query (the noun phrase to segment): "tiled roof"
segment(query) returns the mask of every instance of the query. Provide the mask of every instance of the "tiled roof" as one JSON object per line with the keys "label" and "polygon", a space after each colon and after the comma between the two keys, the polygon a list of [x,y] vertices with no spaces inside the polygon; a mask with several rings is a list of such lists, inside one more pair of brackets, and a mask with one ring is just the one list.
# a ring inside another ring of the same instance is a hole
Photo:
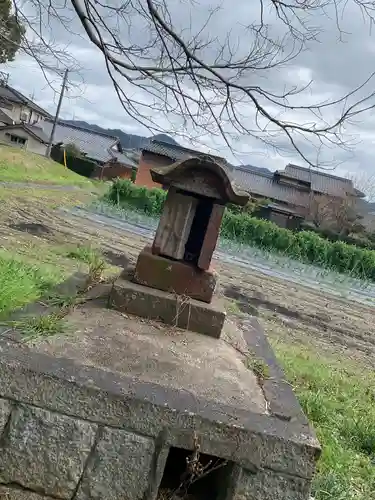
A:
{"label": "tiled roof", "polygon": [[35,103],[25,96],[20,92],[13,88],[7,85],[2,84],[0,87],[0,101],[11,102],[21,104],[27,106],[36,112],[46,117],[52,116],[46,111]]}
{"label": "tiled roof", "polygon": [[121,163],[131,168],[137,169],[138,168],[138,164],[132,159],[124,153],[122,153],[115,151],[111,150],[110,152],[112,153],[113,157],[117,159],[119,163]]}
{"label": "tiled roof", "polygon": [[279,184],[274,178],[273,173],[267,174],[253,171],[246,168],[236,167],[232,174],[233,180],[243,189],[253,194],[285,203],[289,203],[304,206],[307,202],[307,193],[301,192],[293,187]]}
{"label": "tiled roof", "polygon": [[[273,173],[264,173],[252,170],[248,168],[236,167],[233,173],[233,177],[236,183],[249,192],[256,195],[286,203],[296,204],[307,207],[309,194],[305,191],[301,190],[297,187],[280,184],[274,177]],[[326,172],[316,171],[290,164],[286,166],[284,171],[279,171],[279,173],[284,174],[292,178],[312,183],[311,184],[311,190],[316,192],[334,196],[347,194],[359,195],[357,191],[354,187],[351,180],[331,175]]]}
{"label": "tiled roof", "polygon": [[333,175],[327,172],[309,169],[310,168],[300,167],[289,163],[285,168],[284,173],[289,176],[299,180],[310,182],[312,191],[330,195],[351,194],[355,195],[356,194],[351,180],[336,176]]}
{"label": "tiled roof", "polygon": [[[66,145],[70,143],[76,145],[82,152],[86,153],[87,157],[100,162],[106,162],[115,157],[117,157],[121,162],[122,154],[114,150],[119,141],[117,137],[104,134],[80,127],[67,124],[63,122],[59,122],[56,126],[54,137],[54,144],[61,143]],[[53,124],[52,120],[44,120],[42,123],[43,130],[49,137],[51,132]],[[127,162],[130,161],[125,155]]]}
{"label": "tiled roof", "polygon": [[201,157],[203,156],[211,158],[217,162],[228,167],[231,167],[225,159],[221,157],[205,153],[173,144],[162,141],[153,140],[142,150],[170,158],[174,161],[178,161],[192,157]]}
{"label": "tiled roof", "polygon": [[23,125],[25,129],[29,131],[32,134],[40,139],[43,143],[48,144],[49,140],[49,136],[46,135],[44,131],[41,127],[36,125],[32,125],[24,123]]}

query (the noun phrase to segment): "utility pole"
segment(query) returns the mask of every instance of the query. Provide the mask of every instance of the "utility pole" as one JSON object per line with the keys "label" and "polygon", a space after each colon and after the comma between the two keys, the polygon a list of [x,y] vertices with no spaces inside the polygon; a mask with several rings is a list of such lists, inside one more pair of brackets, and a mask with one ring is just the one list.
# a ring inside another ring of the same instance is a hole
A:
{"label": "utility pole", "polygon": [[66,85],[68,74],[68,69],[66,69],[64,73],[63,81],[62,83],[61,90],[57,107],[50,136],[47,149],[46,152],[46,156],[50,158],[51,150],[51,149],[53,145],[54,136],[56,127],[58,120],[61,107],[64,95],[64,93],[66,89]]}

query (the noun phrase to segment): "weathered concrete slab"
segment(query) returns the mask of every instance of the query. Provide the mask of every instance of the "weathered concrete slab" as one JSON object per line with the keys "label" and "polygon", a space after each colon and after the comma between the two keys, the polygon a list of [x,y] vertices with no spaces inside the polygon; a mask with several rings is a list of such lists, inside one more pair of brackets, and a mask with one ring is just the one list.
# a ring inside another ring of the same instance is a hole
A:
{"label": "weathered concrete slab", "polygon": [[194,299],[209,303],[211,302],[215,289],[217,277],[213,270],[205,271],[201,270],[188,263],[181,261],[174,261],[158,255],[153,254],[150,247],[145,247],[139,255],[135,269],[133,281],[139,284],[175,294],[188,296]]}
{"label": "weathered concrete slab", "polygon": [[[160,324],[145,321],[142,323],[115,311],[108,311],[91,303],[92,310],[78,310],[69,320],[76,325],[76,334],[50,338],[27,346],[0,340],[2,355],[0,359],[0,396],[39,406],[92,422],[119,428],[156,438],[163,434],[164,445],[191,449],[194,432],[199,436],[202,452],[231,460],[246,468],[262,467],[311,479],[319,452],[319,444],[291,390],[288,411],[281,415],[271,409],[283,405],[277,396],[277,387],[272,394],[254,382],[254,373],[244,367],[238,347],[242,350],[246,345],[262,359],[269,365],[273,384],[285,385],[283,373],[274,362],[271,350],[257,322],[253,319],[249,329],[249,338],[245,341],[242,334],[236,337],[236,328],[224,329],[223,340],[216,340],[189,332],[165,328]],[[125,354],[133,342],[132,353]],[[229,341],[236,345],[235,349],[228,345]],[[170,369],[174,376],[167,376]]]}
{"label": "weathered concrete slab", "polygon": [[213,300],[211,304],[207,304],[193,299],[186,300],[174,294],[139,285],[126,279],[119,279],[115,283],[110,296],[110,304],[116,309],[122,312],[132,314],[144,318],[163,321],[166,325],[171,325],[207,335],[219,339],[226,315],[223,307],[217,300]]}
{"label": "weathered concrete slab", "polygon": [[[246,409],[262,414],[266,412],[266,402],[256,377],[244,364],[244,357],[224,340],[219,340],[203,335],[166,326],[160,323],[149,321],[140,322],[138,317],[131,316],[125,317],[120,312],[99,307],[94,302],[90,302],[76,310],[68,317],[69,334],[38,339],[28,344],[36,351],[73,360],[80,365],[91,366],[110,371],[134,378],[140,382],[156,382],[161,386],[188,392],[198,398],[204,398]],[[237,329],[238,336],[231,341],[240,343],[240,333]]]}
{"label": "weathered concrete slab", "polygon": [[[6,423],[0,441],[0,482],[11,500],[66,498],[76,498],[80,500],[106,498],[115,500],[126,497],[155,500],[170,446],[192,450],[194,439],[198,440],[201,452],[230,461],[231,472],[222,500],[264,499],[281,500],[308,500],[311,481],[320,451],[318,442],[290,388],[256,319],[242,318],[243,330],[226,320],[220,340],[149,321],[104,308],[107,300],[92,301],[77,309],[67,319],[71,326],[66,334],[19,344],[9,338],[0,339],[0,403]],[[245,362],[251,354],[268,366],[270,379],[259,380]],[[21,496],[24,489],[29,496]]]}
{"label": "weathered concrete slab", "polygon": [[240,476],[237,486],[237,490],[233,500],[240,500],[244,499],[253,500],[305,500],[309,498],[310,494],[311,485],[306,479],[290,475],[277,473],[269,470],[264,470],[253,472],[244,470]]}
{"label": "weathered concrete slab", "polygon": [[15,486],[11,487],[6,487],[0,486],[0,500],[53,500],[53,497],[48,497],[44,495],[40,495],[27,490],[24,490],[20,488]]}

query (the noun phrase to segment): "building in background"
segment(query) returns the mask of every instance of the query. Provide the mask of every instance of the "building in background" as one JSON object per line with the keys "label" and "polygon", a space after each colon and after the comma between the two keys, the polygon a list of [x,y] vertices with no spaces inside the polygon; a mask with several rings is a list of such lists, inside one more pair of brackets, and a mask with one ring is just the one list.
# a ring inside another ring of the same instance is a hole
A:
{"label": "building in background", "polygon": [[22,93],[6,84],[0,82],[0,125],[11,125],[19,123],[23,123],[34,126],[41,123],[45,118],[52,118],[50,114],[30,99],[23,95]]}
{"label": "building in background", "polygon": [[44,155],[47,147],[48,139],[41,126],[42,122],[46,119],[51,119],[51,115],[46,111],[20,92],[3,81],[0,81],[0,143],[22,148],[28,151]]}
{"label": "building in background", "polygon": [[[234,167],[221,157],[209,155],[214,159],[222,164],[236,185],[250,194],[255,199],[266,201],[261,207],[259,215],[274,222],[282,227],[296,229],[307,216],[312,197],[321,195],[333,199],[349,197],[355,201],[365,196],[355,189],[351,180],[333,175],[327,172],[315,170],[290,164],[286,166],[284,170],[273,172],[251,166],[242,166]],[[199,157],[206,154],[201,152],[160,141],[153,140],[142,149],[135,183],[147,187],[162,187],[151,180],[150,169],[155,166],[167,166],[177,161],[194,156]]]}
{"label": "building in background", "polygon": [[155,140],[151,140],[148,145],[143,148],[140,158],[135,183],[138,185],[149,187],[162,187],[151,179],[150,169],[153,167],[158,166],[167,166],[177,161],[192,157],[209,156],[221,164],[228,171],[234,168],[223,158],[177,145],[162,141]]}
{"label": "building in background", "polygon": [[[118,177],[131,179],[132,171],[137,169],[137,163],[126,154],[123,153],[120,141],[117,137],[95,131],[82,127],[64,123],[65,122],[61,121],[56,125],[54,136],[54,145],[59,144],[66,146],[73,145],[87,158],[94,161],[97,165],[93,173],[94,178],[107,179],[112,179]],[[47,119],[43,121],[42,127],[44,132],[48,137],[52,133],[53,119]]]}
{"label": "building in background", "polygon": [[46,154],[49,139],[43,131],[43,129],[37,126],[24,123],[13,124],[0,127],[0,143],[22,148],[30,152],[42,155]]}

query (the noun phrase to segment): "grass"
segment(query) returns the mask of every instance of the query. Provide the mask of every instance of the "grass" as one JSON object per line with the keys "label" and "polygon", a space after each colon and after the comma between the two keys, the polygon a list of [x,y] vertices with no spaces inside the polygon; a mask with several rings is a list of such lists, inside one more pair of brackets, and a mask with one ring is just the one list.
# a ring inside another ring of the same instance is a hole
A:
{"label": "grass", "polygon": [[3,317],[13,310],[22,306],[28,302],[32,302],[48,291],[62,279],[61,271],[57,268],[51,265],[35,264],[29,262],[20,256],[12,257],[10,253],[5,251],[0,251],[0,316]]}
{"label": "grass", "polygon": [[106,267],[106,263],[104,258],[101,252],[97,249],[90,246],[81,245],[66,253],[69,258],[77,259],[87,264],[89,267],[88,273],[90,281],[94,283],[99,282],[103,276]]}
{"label": "grass", "polygon": [[260,381],[270,378],[270,371],[269,367],[266,362],[258,357],[252,353],[250,353],[245,357],[244,363],[247,369],[251,370]]}
{"label": "grass", "polygon": [[72,249],[67,252],[67,257],[79,260],[89,265],[103,264],[104,260],[100,251],[94,247],[85,245],[80,245]]}
{"label": "grass", "polygon": [[344,363],[336,359],[322,358],[319,354],[305,348],[282,344],[275,344],[275,350],[286,371],[287,378],[291,382],[304,410],[312,423],[324,450],[319,465],[318,475],[315,480],[313,494],[316,500],[368,500],[375,497],[375,374],[364,370],[348,361]]}
{"label": "grass", "polygon": [[13,322],[13,326],[19,330],[23,335],[29,339],[32,339],[38,337],[45,337],[54,335],[62,333],[66,330],[66,323],[60,315],[56,313],[52,313],[50,314],[36,317],[26,318],[17,322]]}
{"label": "grass", "polygon": [[[27,188],[10,186],[0,184],[0,202],[4,203],[8,205],[12,204],[13,206],[17,204],[21,206],[26,199],[28,203],[43,204],[44,207],[56,208],[70,206],[84,205],[90,202],[94,197],[95,191],[89,189],[85,190],[81,189],[72,191],[65,191],[49,190],[47,185],[46,189],[39,187],[33,187],[33,184],[29,184]],[[0,172],[0,183],[1,181],[1,170]]]}
{"label": "grass", "polygon": [[78,187],[89,187],[94,185],[90,180],[71,171],[60,164],[40,155],[24,151],[20,149],[4,145],[0,145],[0,182],[30,182],[63,185],[74,185]]}
{"label": "grass", "polygon": [[240,314],[241,312],[241,311],[238,304],[236,300],[226,300],[225,307],[226,312],[229,314]]}

